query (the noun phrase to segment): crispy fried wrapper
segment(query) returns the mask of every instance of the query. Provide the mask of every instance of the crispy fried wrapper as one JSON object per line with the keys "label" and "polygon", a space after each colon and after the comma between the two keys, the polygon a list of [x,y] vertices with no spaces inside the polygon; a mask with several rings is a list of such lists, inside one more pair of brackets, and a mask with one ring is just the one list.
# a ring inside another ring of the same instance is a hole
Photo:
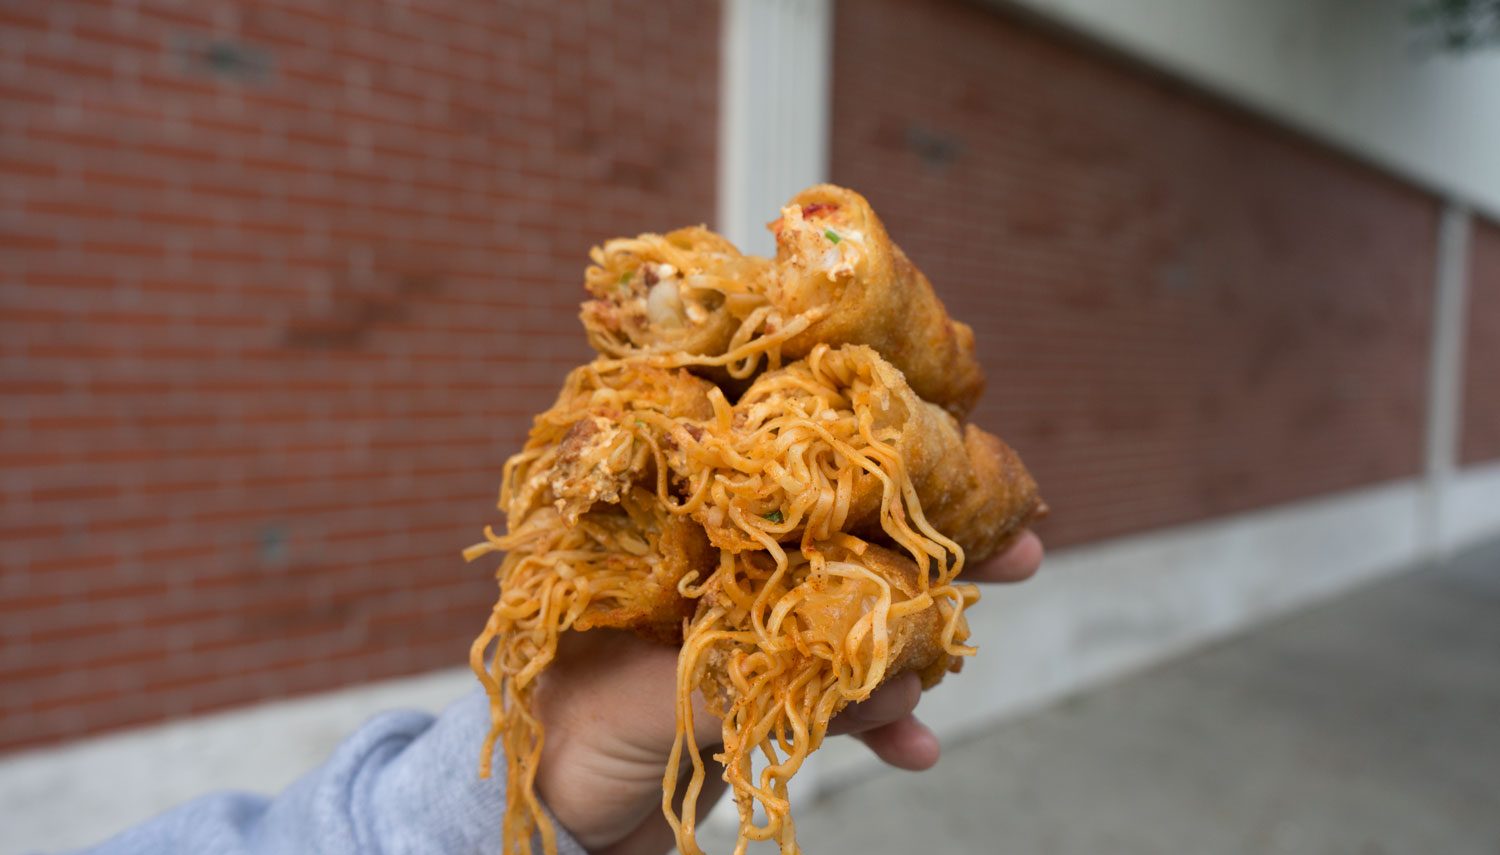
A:
{"label": "crispy fried wrapper", "polygon": [[939,404],[959,418],[966,416],[983,390],[984,378],[974,354],[973,329],[950,318],[929,281],[889,238],[883,225],[863,196],[845,188],[823,183],[795,195],[771,227],[777,238],[776,276],[772,302],[784,317],[815,310],[821,314],[806,330],[783,344],[783,352],[789,359],[807,354],[816,344],[865,344],[874,348],[905,374],[908,382],[922,398]]}
{"label": "crispy fried wrapper", "polygon": [[981,562],[1003,551],[1028,527],[1044,518],[1049,510],[1039,493],[1037,483],[1025,467],[1017,453],[996,436],[970,423],[964,427],[963,448],[969,465],[947,469],[940,477],[928,477],[919,488],[928,522],[964,547],[968,563]]}

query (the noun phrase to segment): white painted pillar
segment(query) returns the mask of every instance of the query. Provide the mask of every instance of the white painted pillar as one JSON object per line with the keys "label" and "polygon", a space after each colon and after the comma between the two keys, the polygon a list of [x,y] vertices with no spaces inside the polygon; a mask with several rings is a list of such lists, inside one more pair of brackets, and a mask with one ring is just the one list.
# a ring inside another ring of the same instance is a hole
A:
{"label": "white painted pillar", "polygon": [[1458,446],[1462,420],[1464,343],[1467,325],[1467,303],[1471,214],[1464,206],[1450,202],[1445,209],[1439,225],[1431,350],[1429,369],[1424,477],[1425,483],[1425,513],[1421,533],[1425,553],[1435,558],[1444,558],[1456,545],[1448,518],[1452,510],[1448,505],[1458,467]]}
{"label": "white painted pillar", "polygon": [[717,228],[744,251],[770,255],[774,244],[763,224],[773,220],[784,201],[803,187],[828,179],[832,0],[723,0],[717,218]]}

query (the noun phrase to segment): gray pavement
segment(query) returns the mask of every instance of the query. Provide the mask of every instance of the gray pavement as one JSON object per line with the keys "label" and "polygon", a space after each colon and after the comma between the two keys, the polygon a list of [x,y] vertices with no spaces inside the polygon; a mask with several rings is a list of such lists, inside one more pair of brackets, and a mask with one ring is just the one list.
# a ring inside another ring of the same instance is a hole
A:
{"label": "gray pavement", "polygon": [[[799,838],[810,855],[850,853],[1014,853],[1018,855],[1396,855],[1500,855],[1500,543],[1492,543],[1436,568],[1408,574],[1272,624],[1112,686],[1096,689],[1048,710],[1002,724],[979,738],[948,746],[939,768],[922,776],[882,773],[799,813]],[[719,840],[705,839],[710,851],[728,851]]]}

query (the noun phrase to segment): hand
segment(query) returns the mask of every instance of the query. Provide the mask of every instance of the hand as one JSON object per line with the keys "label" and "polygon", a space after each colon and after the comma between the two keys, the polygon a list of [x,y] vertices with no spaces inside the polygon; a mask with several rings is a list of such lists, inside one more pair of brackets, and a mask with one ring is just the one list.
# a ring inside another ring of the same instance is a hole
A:
{"label": "hand", "polygon": [[[564,635],[556,661],[539,683],[537,701],[546,736],[537,778],[538,793],[564,827],[589,851],[602,855],[661,855],[675,843],[660,809],[662,777],[675,733],[676,649],[645,641],[627,633],[595,631]],[[935,765],[941,752],[936,736],[912,714],[922,693],[916,674],[906,673],[878,688],[867,701],[847,707],[833,722],[829,732],[855,735],[886,763],[906,770],[923,770]],[[1028,531],[1002,555],[963,572],[965,582],[1018,582],[1032,577],[1044,557],[1041,541]],[[720,742],[720,721],[703,709],[700,696],[695,717],[698,744],[705,746]],[[725,784],[712,772],[699,802],[704,811],[722,795]]]}

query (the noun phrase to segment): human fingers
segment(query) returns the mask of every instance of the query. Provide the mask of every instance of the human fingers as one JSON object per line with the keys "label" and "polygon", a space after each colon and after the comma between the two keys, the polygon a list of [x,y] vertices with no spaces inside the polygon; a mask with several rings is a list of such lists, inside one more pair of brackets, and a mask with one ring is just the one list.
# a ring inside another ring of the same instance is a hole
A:
{"label": "human fingers", "polygon": [[845,708],[830,724],[830,734],[856,734],[889,724],[909,715],[915,709],[922,692],[920,679],[914,672],[907,672],[897,676],[874,691],[868,699]]}
{"label": "human fingers", "polygon": [[674,740],[677,711],[676,680],[678,653],[674,647],[645,640],[628,633],[608,629],[566,634],[560,639],[557,659],[539,682],[537,704],[550,734],[558,734],[546,742],[547,747],[561,747],[562,735],[591,742],[606,741],[631,759],[642,760],[665,754]]}
{"label": "human fingers", "polygon": [[1007,583],[1021,582],[1031,578],[1039,569],[1044,556],[1044,550],[1041,539],[1027,529],[1004,552],[986,561],[964,570],[961,578],[967,581]]}
{"label": "human fingers", "polygon": [[941,753],[939,741],[934,733],[911,713],[899,719],[857,735],[881,760],[892,766],[910,771],[922,771],[933,767],[938,761]]}

